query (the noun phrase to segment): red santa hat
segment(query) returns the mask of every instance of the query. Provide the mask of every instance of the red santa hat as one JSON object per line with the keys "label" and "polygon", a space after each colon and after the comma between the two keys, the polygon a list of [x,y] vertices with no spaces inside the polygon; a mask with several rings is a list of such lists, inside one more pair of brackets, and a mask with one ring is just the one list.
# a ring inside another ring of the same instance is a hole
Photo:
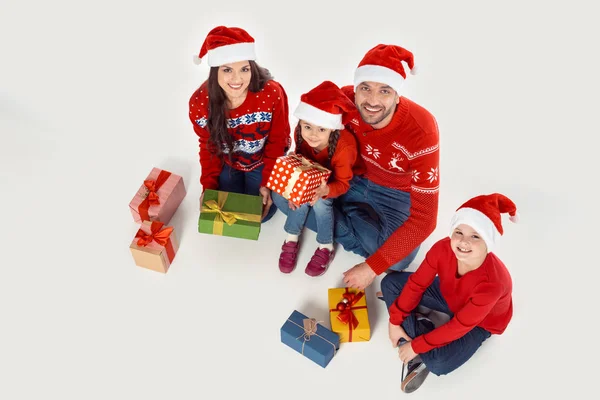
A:
{"label": "red santa hat", "polygon": [[256,60],[254,38],[241,28],[233,27],[218,26],[209,32],[201,48],[199,55],[194,55],[194,62],[199,65],[206,56],[209,67],[217,67],[225,64],[230,63],[248,60]]}
{"label": "red santa hat", "polygon": [[294,116],[311,124],[330,129],[344,129],[343,116],[347,113],[357,108],[340,89],[340,88],[330,81],[325,81],[301,96],[301,100],[294,113]]}
{"label": "red santa hat", "polygon": [[501,213],[508,213],[511,221],[516,223],[518,220],[517,210],[515,204],[507,197],[498,193],[487,195],[480,195],[469,200],[458,208],[452,219],[450,237],[457,226],[464,224],[468,225],[478,233],[486,243],[488,252],[491,252],[498,238],[503,234],[503,230],[501,222]]}
{"label": "red santa hat", "polygon": [[406,75],[402,61],[406,62],[412,75],[416,74],[413,54],[409,51],[399,46],[380,44],[368,51],[356,69],[354,77],[354,84],[355,90],[360,83],[370,81],[387,84],[399,94],[404,82]]}

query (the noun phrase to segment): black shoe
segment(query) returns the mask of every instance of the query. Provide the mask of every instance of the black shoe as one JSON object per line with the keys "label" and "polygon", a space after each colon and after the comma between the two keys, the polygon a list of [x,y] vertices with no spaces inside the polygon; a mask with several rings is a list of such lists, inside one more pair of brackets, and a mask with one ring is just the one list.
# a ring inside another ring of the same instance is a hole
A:
{"label": "black shoe", "polygon": [[405,365],[403,363],[402,372],[402,377],[401,390],[406,393],[411,393],[417,390],[422,384],[428,375],[429,371],[418,355],[416,358],[408,362],[406,366],[406,377],[404,374],[405,369]]}

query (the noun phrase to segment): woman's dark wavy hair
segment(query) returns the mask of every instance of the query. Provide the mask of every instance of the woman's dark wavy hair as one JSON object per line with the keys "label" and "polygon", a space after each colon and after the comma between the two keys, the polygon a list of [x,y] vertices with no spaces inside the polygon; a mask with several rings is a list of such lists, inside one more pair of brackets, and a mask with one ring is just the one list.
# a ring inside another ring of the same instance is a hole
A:
{"label": "woman's dark wavy hair", "polygon": [[[224,150],[223,144],[224,142],[229,150],[229,158],[233,148],[232,136],[228,131],[227,124],[226,111],[228,110],[225,93],[218,83],[218,73],[219,67],[211,67],[207,81],[207,87],[209,99],[207,125],[207,129],[210,135],[209,142],[209,150],[217,156],[222,157]],[[249,60],[251,73],[251,77],[248,90],[255,93],[261,91],[269,80],[274,79],[267,69],[260,66],[254,61]]]}

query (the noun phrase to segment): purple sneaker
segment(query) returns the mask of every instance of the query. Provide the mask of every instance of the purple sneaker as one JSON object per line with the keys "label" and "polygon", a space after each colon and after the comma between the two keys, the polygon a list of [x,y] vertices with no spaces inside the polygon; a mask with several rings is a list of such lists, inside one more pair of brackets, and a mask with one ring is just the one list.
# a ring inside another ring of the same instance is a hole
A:
{"label": "purple sneaker", "polygon": [[319,276],[325,273],[329,265],[333,259],[335,251],[334,250],[322,249],[318,248],[315,252],[307,266],[305,270],[305,273],[310,276],[315,277]]}
{"label": "purple sneaker", "polygon": [[299,249],[299,242],[295,242],[291,241],[290,242],[284,241],[284,244],[282,245],[282,249],[279,260],[279,268],[282,273],[290,273],[294,270],[296,266],[297,256]]}

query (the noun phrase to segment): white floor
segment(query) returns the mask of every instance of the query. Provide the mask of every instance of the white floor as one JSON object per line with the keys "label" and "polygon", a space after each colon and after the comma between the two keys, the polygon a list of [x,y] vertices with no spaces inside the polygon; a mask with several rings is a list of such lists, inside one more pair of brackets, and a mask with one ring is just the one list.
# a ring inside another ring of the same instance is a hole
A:
{"label": "white floor", "polygon": [[[413,51],[421,73],[408,77],[404,94],[430,110],[438,120],[441,137],[441,189],[438,228],[423,245],[418,262],[433,243],[445,235],[452,212],[470,196],[498,191],[511,197],[520,209],[521,224],[505,223],[505,234],[496,252],[510,269],[514,282],[514,318],[504,335],[491,338],[465,366],[445,377],[430,376],[413,398],[501,399],[523,395],[580,394],[579,398],[593,398],[592,372],[597,372],[595,339],[581,332],[588,320],[599,262],[591,256],[597,213],[585,209],[596,202],[597,167],[591,167],[593,138],[597,135],[597,63],[593,55],[593,13],[572,1],[567,9],[540,2],[505,1],[492,6],[479,2],[316,2],[288,3],[173,1],[158,7],[142,1],[77,2],[64,0],[19,2],[7,0],[0,10],[0,198],[2,211],[0,297],[0,399],[231,399],[249,396],[268,399],[399,398],[401,364],[387,337],[387,314],[384,304],[374,298],[380,278],[367,290],[372,336],[371,342],[344,344],[325,370],[280,343],[279,328],[294,309],[327,322],[327,288],[341,286],[341,273],[363,259],[341,251],[326,275],[313,280],[302,269],[312,253],[314,233],[307,233],[298,269],[291,275],[281,275],[276,267],[285,222],[280,212],[263,229],[258,242],[197,234],[198,200],[200,193],[197,141],[187,116],[187,99],[208,74],[208,68],[191,63],[207,32],[217,25],[242,26],[256,38],[260,64],[267,66],[287,90],[291,114],[301,94],[327,78],[341,85],[351,83],[354,69],[366,51],[379,43],[396,43]],[[183,175],[188,194],[172,221],[182,243],[171,270],[164,275],[134,266],[128,247],[136,231],[127,204],[153,165]]]}

